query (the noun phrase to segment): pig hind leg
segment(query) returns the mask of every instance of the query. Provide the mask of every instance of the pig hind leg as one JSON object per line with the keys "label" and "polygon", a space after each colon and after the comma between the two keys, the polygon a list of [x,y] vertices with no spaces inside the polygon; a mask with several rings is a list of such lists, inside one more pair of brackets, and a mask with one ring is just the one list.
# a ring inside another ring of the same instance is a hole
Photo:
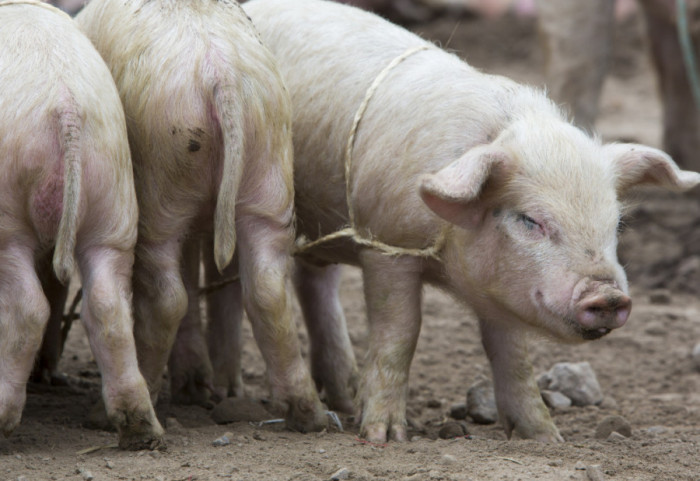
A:
{"label": "pig hind leg", "polygon": [[[180,262],[181,246],[176,236],[172,236],[168,241],[161,243],[151,243],[144,239],[140,239],[136,247],[136,259],[134,265],[134,332],[140,368],[146,380],[154,405],[161,387],[162,378],[180,323],[187,312],[187,293],[180,272]],[[179,232],[187,232],[184,226]]]}
{"label": "pig hind leg", "polygon": [[213,378],[213,372],[205,339],[200,311],[199,295],[200,253],[201,240],[197,238],[187,240],[183,247],[181,266],[182,277],[186,288],[188,300],[187,313],[180,324],[168,362],[168,370],[170,382],[172,400],[182,404],[195,404],[207,407],[211,405],[210,397],[214,389],[212,384]]}
{"label": "pig hind leg", "polygon": [[32,250],[26,247],[9,247],[0,252],[0,277],[2,284],[0,291],[0,430],[7,437],[19,423],[26,398],[26,384],[30,374],[35,357],[40,346],[42,337],[49,315],[49,305],[42,291],[40,282],[34,270],[34,260]]}
{"label": "pig hind leg", "polygon": [[509,325],[495,321],[480,319],[482,342],[491,365],[494,381],[494,388],[499,415],[508,437],[514,433],[525,439],[533,439],[543,442],[559,442],[564,441],[552,420],[548,410],[543,401],[534,377],[532,366],[528,358],[526,343],[526,334],[521,327]]}
{"label": "pig hind leg", "polygon": [[50,309],[50,315],[43,339],[41,348],[37,357],[31,377],[32,381],[50,384],[58,381],[56,371],[65,340],[62,336],[63,318],[64,310],[68,295],[69,286],[61,284],[53,270],[51,261],[53,256],[53,252],[38,264],[38,271],[44,293],[49,301]]}
{"label": "pig hind leg", "polygon": [[217,271],[213,255],[213,242],[204,243],[203,256],[207,286],[213,286],[221,282],[225,284],[206,294],[207,306],[207,343],[215,376],[213,381],[215,394],[222,399],[228,397],[243,397],[243,387],[241,357],[243,348],[242,333],[243,308],[242,297],[242,288],[238,272],[238,254],[234,255],[232,263],[224,269],[222,275]]}
{"label": "pig hind leg", "polygon": [[103,396],[108,418],[118,429],[120,447],[128,449],[156,448],[162,445],[163,430],[155,416],[146,383],[139,370],[134,342],[130,304],[131,296],[131,267],[134,259],[130,250],[100,246],[77,250],[83,286],[83,302],[81,317],[86,329],[93,354],[102,374]]}
{"label": "pig hind leg", "polygon": [[[252,325],[254,336],[266,363],[273,399],[287,404],[287,427],[303,432],[321,429],[326,426],[325,414],[309,372],[302,359],[296,327],[292,318],[291,301],[287,289],[291,265],[290,252],[292,238],[292,228],[289,222],[278,222],[263,214],[237,214],[237,225],[240,271],[243,288],[242,295],[245,308]],[[244,211],[248,206],[242,206]]]}
{"label": "pig hind leg", "polygon": [[340,281],[341,267],[336,265],[320,267],[298,260],[296,264],[295,279],[296,292],[303,312],[310,339],[310,347],[312,376],[319,390],[324,389],[327,404],[330,409],[348,413],[353,413],[353,400],[357,387],[357,368],[351,343],[348,335],[345,318],[338,294]]}

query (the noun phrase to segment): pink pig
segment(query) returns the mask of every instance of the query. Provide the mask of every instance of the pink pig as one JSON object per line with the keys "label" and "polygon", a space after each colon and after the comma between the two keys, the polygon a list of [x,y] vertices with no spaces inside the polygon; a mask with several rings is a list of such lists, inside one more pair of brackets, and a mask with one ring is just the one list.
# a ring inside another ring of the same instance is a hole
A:
{"label": "pink pig", "polygon": [[445,289],[474,310],[479,320],[483,343],[493,370],[498,410],[507,434],[551,442],[563,440],[539,394],[527,353],[527,335],[535,331],[569,343],[600,338],[627,322],[631,307],[626,277],[616,257],[617,229],[625,196],[638,185],[657,185],[681,192],[700,183],[700,174],[682,171],[663,151],[635,144],[603,144],[570,124],[543,92],[475,70],[459,59],[401,28],[356,8],[318,0],[253,0],[243,5],[277,60],[292,96],[294,112],[295,184],[298,234],[312,240],[338,232],[339,236],[302,248],[298,286],[312,345],[312,373],[337,408],[349,405],[355,363],[335,290],[338,262],[362,267],[371,341],[355,402],[361,413],[361,434],[371,441],[407,439],[405,412],[409,371],[421,324],[421,289],[424,281]]}
{"label": "pink pig", "polygon": [[[50,266],[62,283],[68,283],[76,260],[84,290],[82,317],[103,380],[103,396],[108,417],[119,431],[119,445],[124,448],[160,447],[163,431],[154,414],[146,384],[138,368],[131,318],[131,277],[138,218],[124,114],[114,82],[99,54],[66,14],[38,1],[0,2],[0,161],[3,173],[0,180],[0,430],[7,436],[19,423],[26,395],[25,386],[49,316],[49,304],[34,266]],[[46,267],[40,277],[48,279],[51,268]]]}
{"label": "pink pig", "polygon": [[[286,405],[288,425],[301,431],[323,428],[326,415],[300,351],[287,288],[294,236],[291,125],[291,103],[272,55],[262,44],[249,19],[236,1],[92,0],[76,18],[107,63],[116,82],[125,111],[139,208],[139,238],[135,249],[134,290],[135,335],[140,366],[154,399],[158,394],[164,369],[180,323],[189,308],[197,310],[196,298],[184,287],[182,270],[188,278],[198,271],[198,262],[181,261],[184,244],[194,245],[200,237],[213,238],[212,254],[217,271],[240,275],[242,299],[266,364],[273,398]],[[207,363],[193,374],[207,376]]]}

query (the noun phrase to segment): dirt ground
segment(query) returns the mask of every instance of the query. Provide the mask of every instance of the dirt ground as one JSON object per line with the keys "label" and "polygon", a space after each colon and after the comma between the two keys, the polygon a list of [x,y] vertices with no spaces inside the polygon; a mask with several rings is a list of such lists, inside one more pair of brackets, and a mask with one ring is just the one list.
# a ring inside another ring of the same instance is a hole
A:
{"label": "dirt ground", "polygon": [[[473,315],[441,292],[426,287],[424,302],[424,324],[412,368],[408,411],[412,442],[382,446],[365,444],[357,438],[357,428],[345,417],[345,430],[303,435],[273,424],[260,426],[246,422],[216,425],[205,408],[160,403],[157,410],[163,422],[168,417],[167,452],[122,452],[113,447],[117,434],[85,428],[87,413],[100,394],[99,375],[81,328],[73,328],[60,368],[69,382],[64,386],[30,385],[22,424],[9,439],[0,439],[0,479],[7,480],[268,480],[325,481],[343,467],[354,480],[636,480],[700,480],[700,372],[693,368],[690,352],[700,340],[700,204],[697,198],[659,195],[640,202],[627,219],[629,227],[623,234],[619,253],[629,273],[634,301],[633,315],[625,327],[598,341],[574,347],[533,339],[532,355],[537,373],[547,370],[555,363],[588,361],[596,372],[606,398],[604,405],[556,411],[552,414],[566,442],[556,446],[521,440],[507,440],[500,425],[480,425],[465,421],[470,436],[448,440],[438,439],[438,430],[448,419],[450,405],[465,402],[467,387],[489,371]],[[605,85],[599,128],[607,140],[626,139],[659,146],[661,113],[638,19],[632,19],[618,28],[612,73]],[[532,19],[505,18],[493,21],[445,18],[411,28],[453,51],[484,70],[534,84],[542,83],[541,58]],[[347,268],[341,293],[359,363],[367,346],[367,330],[359,271]],[[247,395],[257,399],[266,397],[263,364],[247,325],[244,373]],[[631,423],[632,437],[596,440],[594,430],[605,417],[619,413]],[[215,448],[212,442],[229,431],[232,443]]]}

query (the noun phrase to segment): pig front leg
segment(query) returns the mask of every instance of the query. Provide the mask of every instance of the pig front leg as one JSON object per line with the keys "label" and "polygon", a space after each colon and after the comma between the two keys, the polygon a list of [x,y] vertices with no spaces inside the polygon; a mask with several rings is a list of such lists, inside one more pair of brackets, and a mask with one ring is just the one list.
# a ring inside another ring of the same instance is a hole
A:
{"label": "pig front leg", "polygon": [[24,246],[6,248],[0,255],[0,277],[3,281],[0,291],[0,431],[8,437],[20,422],[22,412],[26,399],[26,386],[36,354],[41,344],[42,337],[49,315],[49,305],[42,291],[40,283],[34,271],[34,260],[32,250]]}
{"label": "pig front leg", "polygon": [[194,404],[206,407],[211,406],[210,397],[213,391],[213,371],[205,338],[200,311],[199,296],[200,240],[196,238],[186,240],[183,246],[181,265],[182,278],[186,288],[188,298],[187,313],[180,323],[168,363],[168,370],[171,388],[171,395],[174,401],[181,404]]}
{"label": "pig front leg", "polygon": [[320,267],[311,265],[301,260],[297,260],[295,275],[295,287],[310,338],[310,348],[312,376],[319,390],[325,389],[326,403],[330,409],[348,413],[353,413],[353,400],[357,387],[357,367],[347,328],[344,314],[338,295],[340,281],[341,267],[337,265],[332,265]]}
{"label": "pig front leg", "polygon": [[207,286],[213,286],[222,281],[224,285],[206,294],[207,306],[207,343],[213,369],[213,387],[215,395],[222,399],[229,397],[240,397],[244,396],[241,359],[243,346],[242,329],[243,313],[242,290],[240,279],[238,275],[238,257],[236,253],[231,263],[220,275],[215,264],[213,243],[211,240],[205,243],[202,254],[205,270],[205,275]]}
{"label": "pig front leg", "polygon": [[102,394],[105,405],[107,416],[119,432],[119,448],[126,449],[159,448],[163,446],[163,430],[157,419],[151,402],[147,385],[139,370],[134,339],[130,305],[131,297],[131,270],[133,256],[130,250],[101,247],[88,249],[79,253],[79,263],[83,286],[83,305],[81,311],[81,318],[85,326],[91,347],[102,376]]}
{"label": "pig front leg", "polygon": [[243,288],[243,302],[253,329],[253,333],[267,367],[273,399],[288,405],[287,426],[294,430],[305,432],[323,429],[327,424],[325,412],[315,389],[309,372],[302,358],[296,327],[292,319],[291,300],[287,289],[291,268],[290,248],[292,239],[290,224],[281,225],[276,221],[253,214],[238,216],[237,224],[240,271]]}
{"label": "pig front leg", "polygon": [[400,441],[407,441],[407,425],[405,417],[408,388],[409,369],[414,353],[421,325],[421,299],[422,285],[421,281],[422,259],[411,257],[390,257],[372,250],[365,250],[360,254],[370,332],[369,333],[370,345],[363,371],[358,396],[361,411],[361,435],[371,442],[384,443],[388,438]]}
{"label": "pig front leg", "polygon": [[494,387],[499,416],[509,439],[514,432],[521,438],[538,440],[544,442],[564,442],[552,420],[548,410],[543,401],[534,377],[532,366],[528,358],[526,339],[526,333],[522,327],[501,321],[493,321],[479,318],[483,345],[491,365],[494,381]]}

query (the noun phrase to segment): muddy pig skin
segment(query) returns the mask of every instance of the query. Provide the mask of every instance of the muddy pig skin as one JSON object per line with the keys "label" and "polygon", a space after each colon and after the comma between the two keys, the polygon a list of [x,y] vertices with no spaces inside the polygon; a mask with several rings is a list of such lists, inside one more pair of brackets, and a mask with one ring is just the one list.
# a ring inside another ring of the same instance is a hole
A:
{"label": "muddy pig skin", "polygon": [[200,235],[213,236],[213,255],[217,270],[224,271],[236,252],[242,299],[267,367],[273,398],[286,405],[288,426],[303,431],[325,427],[325,413],[301,354],[287,287],[293,242],[293,192],[290,100],[271,53],[263,46],[249,19],[235,1],[93,0],[75,17],[111,69],[125,109],[140,216],[134,268],[134,299],[135,335],[140,367],[155,399],[179,323],[187,311],[188,297],[179,268],[183,243]]}
{"label": "muddy pig skin", "polygon": [[[389,255],[347,239],[333,240],[303,253],[307,263],[299,272],[300,297],[310,332],[312,355],[328,364],[312,366],[313,376],[328,391],[352,383],[355,360],[346,338],[336,331],[343,323],[336,292],[329,292],[322,278],[337,279],[337,267],[322,268],[323,264],[346,263],[361,266],[370,329],[368,354],[355,401],[361,413],[361,435],[372,441],[407,439],[405,412],[409,371],[421,324],[421,289],[424,281],[441,287],[472,308],[479,318],[482,340],[493,371],[498,409],[507,434],[550,442],[562,440],[540,396],[527,355],[526,335],[532,331],[570,343],[599,338],[626,323],[631,307],[626,277],[616,258],[617,230],[624,196],[634,187],[648,183],[676,190],[690,189],[700,181],[699,174],[680,170],[667,155],[656,149],[634,144],[603,144],[570,124],[544,93],[503,78],[478,72],[459,59],[395,25],[356,8],[318,0],[254,0],[243,5],[275,56],[293,98],[296,202],[298,233],[311,239],[340,230],[349,224],[345,179],[345,151],[354,118],[372,82],[391,61],[417,46],[427,46],[388,70],[371,97],[357,129],[350,172],[349,191],[358,234],[398,248],[424,249],[434,246],[442,233],[446,238],[437,256]],[[336,397],[346,397],[352,390],[346,387]]]}
{"label": "muddy pig skin", "polygon": [[124,115],[112,77],[98,53],[67,15],[48,5],[30,1],[0,2],[0,164],[3,174],[0,178],[0,417],[0,429],[7,436],[18,425],[25,400],[25,388],[50,310],[34,265],[50,264],[53,247],[52,267],[57,279],[67,284],[77,262],[84,291],[82,317],[102,378],[102,391],[108,417],[118,429],[121,448],[158,447],[162,442],[162,429],[155,416],[145,381],[139,372],[133,335],[130,301],[133,252],[137,234],[137,208]]}

